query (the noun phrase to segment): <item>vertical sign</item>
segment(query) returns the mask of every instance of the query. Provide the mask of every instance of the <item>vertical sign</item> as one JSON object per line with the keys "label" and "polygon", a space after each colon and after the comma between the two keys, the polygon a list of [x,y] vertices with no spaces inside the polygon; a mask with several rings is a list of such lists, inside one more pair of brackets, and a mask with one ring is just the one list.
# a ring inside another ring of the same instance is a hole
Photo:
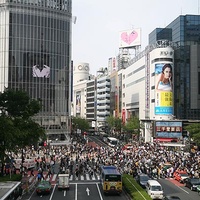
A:
{"label": "vertical sign", "polygon": [[76,95],[76,113],[79,114],[81,113],[81,92],[77,92]]}
{"label": "vertical sign", "polygon": [[161,63],[159,64],[155,64],[155,115],[173,115],[173,83],[172,79],[173,69],[171,64],[169,63],[164,63],[166,64]]}

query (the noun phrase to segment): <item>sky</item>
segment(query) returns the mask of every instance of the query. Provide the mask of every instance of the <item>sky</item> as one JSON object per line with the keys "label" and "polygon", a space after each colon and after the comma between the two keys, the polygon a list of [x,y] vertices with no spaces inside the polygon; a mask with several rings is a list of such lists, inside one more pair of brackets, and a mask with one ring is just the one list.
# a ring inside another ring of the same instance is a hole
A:
{"label": "sky", "polygon": [[96,75],[97,70],[101,67],[107,67],[109,58],[118,56],[119,50],[119,46],[120,32],[135,29],[141,29],[141,50],[144,50],[148,43],[148,35],[156,28],[163,28],[165,27],[180,15],[192,14],[196,15],[200,14],[200,0],[169,0],[165,1],[161,0],[109,0],[72,0],[72,16],[76,17],[76,23],[72,25],[72,58],[75,66],[76,65],[81,62],[89,63],[90,71],[91,74]]}

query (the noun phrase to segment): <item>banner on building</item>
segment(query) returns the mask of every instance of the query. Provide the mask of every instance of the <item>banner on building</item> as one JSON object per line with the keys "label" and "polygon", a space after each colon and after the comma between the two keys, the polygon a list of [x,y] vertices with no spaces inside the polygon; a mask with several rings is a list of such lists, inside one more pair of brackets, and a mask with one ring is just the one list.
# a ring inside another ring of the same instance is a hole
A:
{"label": "banner on building", "polygon": [[158,63],[160,64],[155,64],[155,115],[173,115],[173,81],[172,77],[173,71],[172,64],[168,63]]}

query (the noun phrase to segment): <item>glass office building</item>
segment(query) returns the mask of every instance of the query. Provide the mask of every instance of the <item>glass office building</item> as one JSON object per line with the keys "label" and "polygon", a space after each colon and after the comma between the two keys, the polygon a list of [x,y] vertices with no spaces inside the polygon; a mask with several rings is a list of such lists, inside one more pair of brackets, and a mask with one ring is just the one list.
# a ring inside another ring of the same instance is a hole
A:
{"label": "glass office building", "polygon": [[71,36],[72,4],[71,0],[0,0],[0,92],[3,92],[5,88],[11,88],[17,90],[23,90],[27,91],[31,98],[40,100],[42,106],[42,110],[35,118],[36,121],[44,127],[49,135],[56,134],[56,139],[63,138],[63,133],[66,134],[69,130],[69,121],[71,97]]}
{"label": "glass office building", "polygon": [[149,34],[149,44],[153,44],[157,38],[160,38],[172,41],[175,45],[174,58],[174,114],[177,119],[194,120],[199,120],[200,118],[200,61],[199,57],[200,53],[200,15],[182,15],[173,20],[169,25],[162,29],[160,28],[156,29]]}

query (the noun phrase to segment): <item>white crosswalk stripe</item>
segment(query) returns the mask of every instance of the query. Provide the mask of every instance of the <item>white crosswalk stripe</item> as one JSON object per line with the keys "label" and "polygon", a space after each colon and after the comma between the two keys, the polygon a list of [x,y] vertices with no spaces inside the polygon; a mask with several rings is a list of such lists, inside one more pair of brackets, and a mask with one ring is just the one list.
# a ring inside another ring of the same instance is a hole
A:
{"label": "white crosswalk stripe", "polygon": [[[70,174],[69,180],[72,181],[96,181],[94,180],[99,181],[100,179],[100,178],[99,174],[95,174],[95,173],[91,176],[87,173],[82,175],[79,175],[77,178],[75,174],[71,175]],[[52,174],[51,176],[47,176],[47,175],[45,172],[43,175],[45,180],[52,182],[56,182],[58,177],[58,174]],[[35,177],[30,177],[30,179],[29,180],[33,178]]]}

